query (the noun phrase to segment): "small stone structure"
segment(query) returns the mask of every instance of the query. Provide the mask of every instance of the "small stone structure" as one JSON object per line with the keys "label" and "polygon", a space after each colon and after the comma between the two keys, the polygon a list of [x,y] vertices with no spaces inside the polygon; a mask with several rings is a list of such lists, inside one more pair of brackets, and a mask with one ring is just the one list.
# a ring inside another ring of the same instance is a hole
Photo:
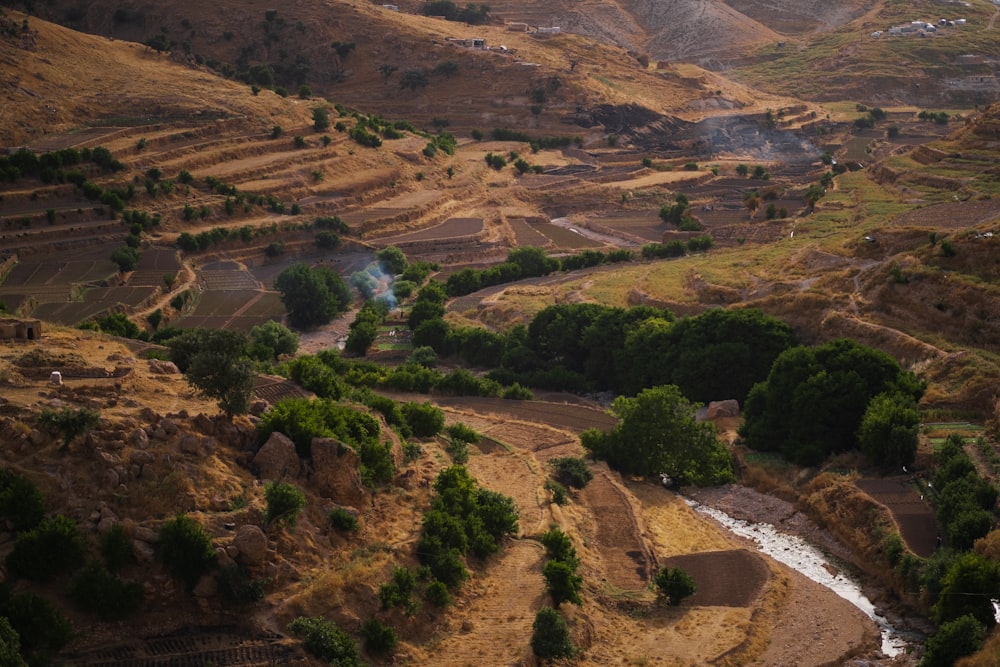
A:
{"label": "small stone structure", "polygon": [[41,320],[28,320],[9,318],[0,319],[0,340],[37,340],[41,338],[42,334]]}

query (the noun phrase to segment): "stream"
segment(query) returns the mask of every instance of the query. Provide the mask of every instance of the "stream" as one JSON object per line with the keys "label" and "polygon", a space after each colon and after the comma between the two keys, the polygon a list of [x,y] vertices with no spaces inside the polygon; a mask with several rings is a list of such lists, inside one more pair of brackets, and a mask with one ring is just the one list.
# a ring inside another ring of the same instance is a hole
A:
{"label": "stream", "polygon": [[697,511],[709,515],[735,534],[753,541],[761,552],[797,571],[812,580],[826,587],[858,608],[877,624],[881,632],[883,654],[890,658],[905,652],[910,645],[921,640],[914,635],[898,631],[880,614],[876,612],[874,604],[865,596],[859,585],[845,574],[840,567],[832,567],[823,553],[800,537],[780,532],[773,525],[766,523],[756,523],[734,518],[723,512],[688,498],[687,502]]}

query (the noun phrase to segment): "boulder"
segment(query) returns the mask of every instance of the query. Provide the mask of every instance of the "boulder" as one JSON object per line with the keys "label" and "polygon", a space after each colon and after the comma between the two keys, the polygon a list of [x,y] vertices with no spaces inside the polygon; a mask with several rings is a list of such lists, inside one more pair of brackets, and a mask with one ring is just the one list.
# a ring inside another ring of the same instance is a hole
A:
{"label": "boulder", "polygon": [[362,484],[359,470],[360,460],[354,450],[332,438],[315,438],[311,445],[313,468],[312,480],[320,494],[334,500],[340,504],[358,507],[366,505],[368,500],[368,492]]}
{"label": "boulder", "polygon": [[260,449],[254,457],[253,462],[258,471],[261,478],[267,480],[278,481],[288,477],[293,478],[299,475],[300,462],[293,442],[282,433],[274,432]]}
{"label": "boulder", "polygon": [[707,419],[713,419],[723,417],[738,417],[740,413],[739,403],[734,399],[709,402],[707,409]]}
{"label": "boulder", "polygon": [[145,430],[141,428],[135,428],[129,436],[129,442],[135,447],[142,449],[146,449],[149,444],[149,437]]}
{"label": "boulder", "polygon": [[238,550],[238,561],[242,564],[249,566],[258,565],[264,562],[266,558],[268,543],[267,536],[259,526],[247,524],[238,528],[231,545]]}

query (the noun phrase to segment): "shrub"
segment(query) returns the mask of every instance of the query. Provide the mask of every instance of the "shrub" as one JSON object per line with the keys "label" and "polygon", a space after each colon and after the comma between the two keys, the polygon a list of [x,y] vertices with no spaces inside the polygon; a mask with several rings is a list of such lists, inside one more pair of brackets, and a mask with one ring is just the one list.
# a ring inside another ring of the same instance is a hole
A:
{"label": "shrub", "polygon": [[231,565],[219,571],[218,579],[220,590],[226,599],[237,604],[249,604],[263,600],[267,580],[261,579],[253,579],[240,565]]}
{"label": "shrub", "polygon": [[658,598],[672,606],[677,606],[687,597],[693,594],[696,590],[695,582],[688,574],[679,568],[664,567],[654,576],[654,584],[657,590]]}
{"label": "shrub", "polygon": [[437,607],[442,608],[449,606],[453,601],[452,597],[446,585],[438,579],[430,582],[424,592],[424,596],[426,600]]}
{"label": "shrub", "polygon": [[299,514],[306,504],[306,499],[303,491],[291,483],[283,482],[271,482],[265,486],[265,498],[267,505],[264,521],[268,524],[295,526]]}
{"label": "shrub", "polygon": [[556,527],[541,535],[540,539],[546,550],[547,559],[564,563],[574,568],[578,566],[579,562],[577,556],[572,540],[567,534],[557,527]]}
{"label": "shrub", "polygon": [[133,550],[131,540],[123,524],[114,524],[111,529],[101,535],[99,544],[102,557],[107,568],[112,571],[116,571],[133,560]]}
{"label": "shrub", "polygon": [[328,519],[333,527],[338,531],[349,532],[355,532],[359,530],[359,522],[355,515],[343,507],[336,507],[328,514]]}
{"label": "shrub", "polygon": [[43,520],[45,509],[43,495],[34,483],[22,476],[4,469],[0,471],[0,514],[12,524],[15,530],[29,530],[37,526]]}
{"label": "shrub", "polygon": [[976,652],[981,646],[985,636],[985,628],[973,615],[968,614],[943,624],[934,635],[927,640],[925,654],[920,664],[921,667],[948,667],[955,664],[958,659]]}
{"label": "shrub", "polygon": [[568,495],[566,487],[559,483],[553,480],[545,480],[544,488],[552,494],[552,502],[560,506],[565,505],[568,501]]}
{"label": "shrub", "polygon": [[61,434],[64,438],[60,449],[65,449],[73,439],[87,432],[96,426],[101,418],[98,411],[87,408],[74,409],[67,407],[57,411],[47,408],[43,409],[39,416],[38,422],[41,427],[49,432]]}
{"label": "shrub", "polygon": [[0,618],[6,617],[19,637],[22,650],[27,653],[42,650],[57,651],[67,644],[73,637],[73,630],[68,620],[46,599],[29,592],[22,592],[14,595],[0,606]]}
{"label": "shrub", "polygon": [[302,638],[304,648],[313,655],[337,667],[360,667],[362,664],[356,643],[351,637],[341,630],[333,623],[320,617],[305,617],[299,616],[289,626],[289,631],[296,636]]}
{"label": "shrub", "polygon": [[447,450],[452,459],[453,463],[458,464],[464,464],[468,462],[469,454],[469,450],[468,443],[460,440],[451,439],[447,447]]}
{"label": "shrub", "polygon": [[97,562],[91,562],[71,580],[68,590],[69,594],[83,610],[95,613],[107,620],[123,618],[141,609],[144,597],[142,584],[122,580]]}
{"label": "shrub", "polygon": [[585,459],[574,457],[561,457],[550,461],[549,463],[553,470],[553,476],[556,481],[568,487],[582,489],[593,479],[593,475]]}
{"label": "shrub", "polygon": [[166,521],[161,528],[159,536],[158,553],[161,560],[172,574],[182,580],[189,588],[193,588],[203,574],[216,563],[217,556],[208,533],[199,523],[185,515],[178,515],[173,519]]}
{"label": "shrub", "polygon": [[80,565],[84,557],[85,549],[83,538],[73,520],[61,515],[43,520],[38,526],[22,534],[15,543],[13,551],[7,556],[6,563],[9,573],[17,577],[21,577],[34,581],[48,581],[59,573]]}
{"label": "shrub", "polygon": [[580,593],[582,586],[582,577],[576,573],[574,565],[556,560],[549,560],[543,567],[542,573],[546,583],[546,588],[552,598],[554,607],[558,608],[562,602],[571,602],[578,605],[582,604]]}
{"label": "shrub", "polygon": [[411,597],[416,587],[416,578],[409,569],[402,567],[395,567],[390,581],[383,584],[379,587],[378,596],[384,610],[391,609],[395,607],[403,607],[410,611],[411,604]]}
{"label": "shrub", "polygon": [[438,408],[428,402],[423,403],[407,402],[402,405],[403,415],[414,436],[426,438],[435,436],[444,428],[444,413]]}
{"label": "shrub", "polygon": [[396,646],[398,642],[398,638],[394,629],[390,626],[381,622],[377,619],[373,618],[365,622],[362,627],[362,635],[365,640],[365,647],[370,653],[377,654],[383,654],[392,651]]}
{"label": "shrub", "polygon": [[532,627],[531,647],[535,655],[544,660],[571,657],[575,654],[575,648],[570,640],[568,628],[565,619],[558,611],[550,607],[542,607],[536,614]]}

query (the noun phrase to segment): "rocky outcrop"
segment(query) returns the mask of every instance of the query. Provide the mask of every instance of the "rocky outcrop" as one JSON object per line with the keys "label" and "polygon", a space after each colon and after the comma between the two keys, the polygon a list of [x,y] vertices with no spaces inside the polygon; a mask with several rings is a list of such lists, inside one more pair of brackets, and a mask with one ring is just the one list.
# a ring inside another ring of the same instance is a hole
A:
{"label": "rocky outcrop", "polygon": [[328,438],[317,438],[312,441],[312,458],[313,468],[312,481],[316,489],[320,494],[341,504],[356,507],[367,505],[368,493],[362,483],[359,470],[360,460],[355,451],[337,440]]}
{"label": "rocky outcrop", "polygon": [[254,457],[253,464],[256,468],[261,479],[275,481],[297,477],[300,471],[300,461],[293,442],[282,433],[274,432],[260,449]]}

